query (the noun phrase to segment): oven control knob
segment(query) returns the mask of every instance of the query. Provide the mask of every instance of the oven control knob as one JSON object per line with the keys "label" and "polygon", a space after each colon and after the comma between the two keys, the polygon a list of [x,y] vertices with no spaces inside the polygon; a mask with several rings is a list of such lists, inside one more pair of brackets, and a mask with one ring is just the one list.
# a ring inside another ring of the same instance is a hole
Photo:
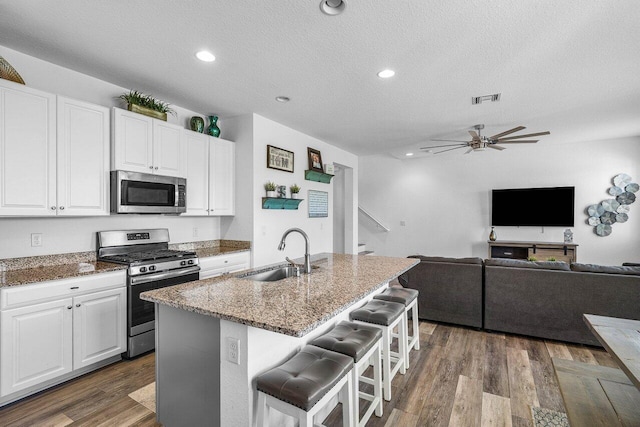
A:
{"label": "oven control knob", "polygon": [[181,266],[185,266],[186,265],[186,261],[181,261],[180,264]]}
{"label": "oven control knob", "polygon": [[147,268],[145,267],[140,267],[140,272],[143,273],[147,271]]}
{"label": "oven control knob", "polygon": [[156,270],[156,266],[152,266],[154,265],[148,267],[149,272],[150,271],[154,271]]}
{"label": "oven control knob", "polygon": [[189,260],[188,263],[189,265],[193,265],[194,261],[193,260]]}

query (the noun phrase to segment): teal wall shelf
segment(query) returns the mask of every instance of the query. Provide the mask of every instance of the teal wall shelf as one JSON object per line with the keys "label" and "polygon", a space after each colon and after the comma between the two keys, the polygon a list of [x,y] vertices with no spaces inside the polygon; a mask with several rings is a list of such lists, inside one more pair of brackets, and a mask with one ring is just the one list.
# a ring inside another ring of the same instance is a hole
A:
{"label": "teal wall shelf", "polygon": [[276,209],[297,210],[300,203],[303,199],[278,198],[264,197],[262,199],[262,209]]}
{"label": "teal wall shelf", "polygon": [[313,170],[306,170],[305,173],[305,180],[307,180],[325,183],[330,183],[331,179],[335,176],[333,175],[324,173]]}

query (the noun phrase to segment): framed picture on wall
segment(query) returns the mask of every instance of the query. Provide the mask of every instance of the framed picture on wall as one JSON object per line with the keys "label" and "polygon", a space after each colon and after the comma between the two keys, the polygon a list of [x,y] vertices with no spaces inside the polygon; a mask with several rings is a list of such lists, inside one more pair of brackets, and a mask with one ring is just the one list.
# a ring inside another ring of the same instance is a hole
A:
{"label": "framed picture on wall", "polygon": [[276,147],[275,146],[267,145],[267,167],[292,173],[294,172],[294,154],[293,152]]}
{"label": "framed picture on wall", "polygon": [[328,192],[312,190],[308,190],[308,202],[309,218],[317,218],[328,217]]}
{"label": "framed picture on wall", "polygon": [[308,147],[308,155],[309,169],[314,170],[320,172],[324,172],[322,160],[320,151],[313,149]]}

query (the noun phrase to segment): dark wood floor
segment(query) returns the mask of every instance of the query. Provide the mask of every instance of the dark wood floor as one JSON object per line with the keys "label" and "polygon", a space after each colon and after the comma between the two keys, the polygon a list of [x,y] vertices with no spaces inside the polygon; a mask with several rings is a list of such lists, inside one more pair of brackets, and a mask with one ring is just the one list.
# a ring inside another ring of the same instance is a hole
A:
{"label": "dark wood floor", "polygon": [[[564,408],[552,368],[551,357],[575,360],[591,364],[617,367],[604,350],[588,347],[487,332],[448,325],[420,322],[421,350],[411,352],[411,367],[405,376],[399,375],[393,381],[393,400],[384,404],[384,416],[380,418],[372,417],[369,426],[532,426],[530,406],[537,406],[564,413]],[[0,410],[0,426],[157,426],[154,413],[128,395],[154,381],[154,355],[150,354],[132,361],[123,361],[24,400]],[[341,426],[338,407],[325,422],[328,426]]]}

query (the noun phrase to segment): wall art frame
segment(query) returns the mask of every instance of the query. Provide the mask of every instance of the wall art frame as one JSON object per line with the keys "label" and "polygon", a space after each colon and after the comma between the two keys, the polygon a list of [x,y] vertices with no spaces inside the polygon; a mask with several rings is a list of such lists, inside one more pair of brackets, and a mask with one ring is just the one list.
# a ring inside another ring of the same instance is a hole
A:
{"label": "wall art frame", "polygon": [[275,169],[280,170],[287,172],[294,173],[294,153],[290,151],[270,145],[267,145],[267,168]]}
{"label": "wall art frame", "polygon": [[309,147],[307,148],[308,154],[308,158],[309,170],[312,170],[324,173],[322,159],[320,151]]}

